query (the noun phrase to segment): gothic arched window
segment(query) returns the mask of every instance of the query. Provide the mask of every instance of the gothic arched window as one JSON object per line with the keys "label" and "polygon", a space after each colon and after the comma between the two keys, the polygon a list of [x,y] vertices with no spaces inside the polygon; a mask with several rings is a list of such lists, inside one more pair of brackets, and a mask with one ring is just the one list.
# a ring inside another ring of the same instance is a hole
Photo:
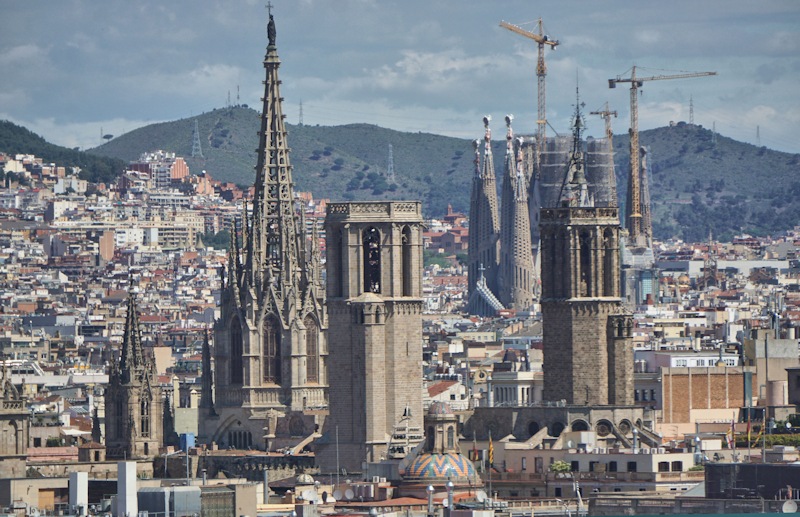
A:
{"label": "gothic arched window", "polygon": [[402,278],[403,296],[413,296],[412,256],[411,233],[410,227],[404,226],[402,233]]}
{"label": "gothic arched window", "polygon": [[364,231],[362,241],[363,245],[364,263],[364,292],[381,293],[381,255],[380,232],[374,227],[369,227]]}
{"label": "gothic arched window", "polygon": [[268,316],[264,323],[264,327],[262,348],[263,378],[264,382],[271,382],[279,385],[281,381],[280,369],[281,357],[280,353],[281,327],[277,319],[273,316]]}
{"label": "gothic arched window", "polygon": [[230,342],[230,380],[232,384],[243,384],[243,342],[241,325],[238,317],[234,317],[231,321]]}
{"label": "gothic arched window", "polygon": [[307,382],[312,383],[319,383],[319,329],[314,318],[309,314],[304,320],[304,324],[306,328],[306,344],[307,366]]}
{"label": "gothic arched window", "polygon": [[579,252],[580,268],[578,296],[593,296],[593,284],[594,274],[592,265],[592,236],[588,231],[580,233],[579,245],[580,249]]}
{"label": "gothic arched window", "polygon": [[603,251],[604,255],[603,259],[603,284],[604,296],[617,296],[614,287],[615,257],[616,252],[614,238],[612,230],[607,228],[604,232],[604,242]]}
{"label": "gothic arched window", "polygon": [[122,438],[124,435],[123,428],[124,430],[124,406],[122,397],[117,396],[115,404],[116,412],[114,421],[115,425],[114,429],[115,431],[115,438],[118,439]]}
{"label": "gothic arched window", "polygon": [[145,438],[150,437],[150,401],[146,395],[142,399],[140,405],[140,428],[141,436]]}

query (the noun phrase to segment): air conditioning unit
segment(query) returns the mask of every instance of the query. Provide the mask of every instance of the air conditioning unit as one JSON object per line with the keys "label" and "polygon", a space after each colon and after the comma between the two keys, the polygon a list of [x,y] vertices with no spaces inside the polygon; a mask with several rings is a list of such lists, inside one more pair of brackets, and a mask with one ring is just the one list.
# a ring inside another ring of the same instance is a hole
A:
{"label": "air conditioning unit", "polygon": [[666,451],[667,450],[663,447],[659,447],[658,449],[658,453],[660,454],[664,454]]}
{"label": "air conditioning unit", "polygon": [[604,447],[599,449],[600,450],[600,454],[606,454],[608,453],[608,449]]}
{"label": "air conditioning unit", "polygon": [[372,478],[372,482],[375,483],[379,483],[381,479],[380,476],[373,476]]}

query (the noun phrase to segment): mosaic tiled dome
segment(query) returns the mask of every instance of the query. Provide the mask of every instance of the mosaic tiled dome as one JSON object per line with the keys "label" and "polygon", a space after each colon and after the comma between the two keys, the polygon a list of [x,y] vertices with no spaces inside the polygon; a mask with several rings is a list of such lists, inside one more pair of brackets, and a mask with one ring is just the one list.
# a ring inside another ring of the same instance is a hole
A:
{"label": "mosaic tiled dome", "polygon": [[460,482],[473,481],[478,477],[472,462],[464,455],[453,453],[440,454],[436,453],[426,453],[419,456],[408,466],[403,477],[407,480],[419,480],[427,482],[434,481],[447,481]]}
{"label": "mosaic tiled dome", "polygon": [[430,405],[428,412],[429,415],[442,415],[453,414],[451,407],[446,402],[436,401]]}

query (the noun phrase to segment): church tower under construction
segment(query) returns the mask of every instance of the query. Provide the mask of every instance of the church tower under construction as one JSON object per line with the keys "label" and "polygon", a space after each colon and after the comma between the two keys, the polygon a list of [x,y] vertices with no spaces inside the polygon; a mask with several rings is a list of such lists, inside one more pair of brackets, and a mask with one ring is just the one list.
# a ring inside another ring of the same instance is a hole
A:
{"label": "church tower under construction", "polygon": [[[237,448],[273,448],[277,423],[283,418],[289,419],[292,435],[312,435],[317,424],[309,410],[326,407],[327,320],[319,244],[315,229],[307,233],[303,211],[296,208],[278,72],[280,62],[277,51],[275,21],[270,13],[268,28],[268,43],[264,65],[266,74],[256,170],[255,191],[251,215],[245,208],[238,228],[233,230],[220,304],[220,317],[214,326],[214,375],[215,391],[212,403],[207,394],[203,397],[201,438]],[[203,381],[205,391],[212,382],[209,377]]]}
{"label": "church tower under construction", "polygon": [[580,135],[584,126],[579,103],[576,107],[573,130],[573,143],[566,175],[562,180],[556,207],[542,209],[540,218],[542,268],[542,298],[544,362],[544,399],[588,406],[609,405],[624,406],[633,404],[633,373],[632,316],[624,311],[620,291],[620,225],[617,204],[596,203],[597,188],[592,189],[586,175],[586,162]]}
{"label": "church tower under construction", "polygon": [[529,310],[534,303],[534,267],[531,243],[530,221],[528,210],[528,187],[526,177],[523,171],[522,148],[522,138],[515,139],[511,125],[514,116],[506,115],[507,136],[501,210],[501,255],[498,285],[501,303],[508,309]]}
{"label": "church tower under construction", "polygon": [[474,141],[475,159],[475,173],[472,187],[470,209],[470,244],[468,254],[468,275],[469,313],[482,315],[493,314],[504,307],[494,294],[498,292],[498,274],[500,255],[500,224],[495,173],[492,152],[491,131],[489,127],[490,117],[486,116],[483,120],[485,130],[483,159],[481,160],[479,139]]}

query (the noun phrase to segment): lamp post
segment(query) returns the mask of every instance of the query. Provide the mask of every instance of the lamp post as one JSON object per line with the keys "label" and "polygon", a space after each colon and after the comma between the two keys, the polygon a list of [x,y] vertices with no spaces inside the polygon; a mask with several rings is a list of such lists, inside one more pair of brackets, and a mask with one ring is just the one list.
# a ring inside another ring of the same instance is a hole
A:
{"label": "lamp post", "polygon": [[695,465],[700,465],[702,462],[701,439],[699,435],[694,436],[694,455]]}
{"label": "lamp post", "polygon": [[454,485],[452,481],[448,481],[446,485],[448,502],[447,513],[447,517],[448,517],[452,514],[453,500],[453,493]]}
{"label": "lamp post", "polygon": [[433,500],[434,488],[431,484],[426,488],[427,496],[427,513],[428,517],[433,517]]}
{"label": "lamp post", "polygon": [[633,432],[632,430],[633,436],[633,448],[635,454],[638,449],[638,436],[639,432],[637,428],[634,427]]}

